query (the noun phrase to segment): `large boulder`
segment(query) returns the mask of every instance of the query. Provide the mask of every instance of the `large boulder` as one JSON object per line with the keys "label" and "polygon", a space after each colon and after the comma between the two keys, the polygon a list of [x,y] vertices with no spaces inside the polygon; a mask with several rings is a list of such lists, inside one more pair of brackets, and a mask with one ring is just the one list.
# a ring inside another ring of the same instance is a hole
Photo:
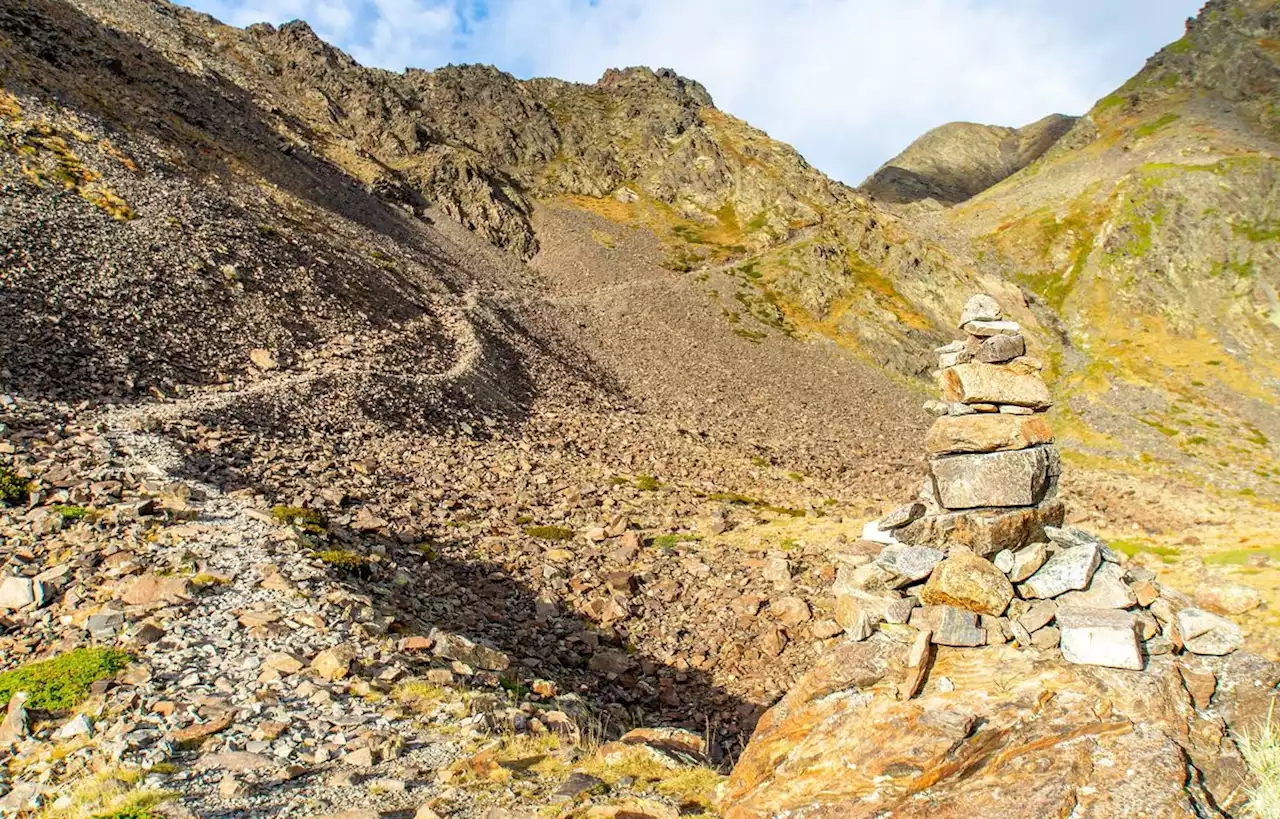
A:
{"label": "large boulder", "polygon": [[[1270,692],[1280,680],[1280,667],[1251,655],[1195,658],[1199,673],[1214,673],[1219,681],[1212,714],[1195,710],[1172,656],[1152,657],[1145,674],[1077,665],[1000,645],[968,650],[940,647],[918,698],[899,700],[894,683],[913,674],[905,665],[905,644],[890,652],[887,638],[878,635],[814,670],[820,684],[805,678],[762,719],[716,803],[725,819],[790,816],[812,819],[1000,817],[1004,819],[1039,819],[1046,816],[1117,817],[1180,817],[1240,815],[1247,772],[1230,732],[1253,728],[1266,717]],[[857,681],[836,688],[837,677]]]}
{"label": "large boulder", "polygon": [[1048,445],[1013,451],[940,456],[930,463],[939,504],[948,509],[955,510],[982,507],[1014,507],[1035,505],[1044,498],[1052,473],[1051,468],[1057,465],[1056,452]]}

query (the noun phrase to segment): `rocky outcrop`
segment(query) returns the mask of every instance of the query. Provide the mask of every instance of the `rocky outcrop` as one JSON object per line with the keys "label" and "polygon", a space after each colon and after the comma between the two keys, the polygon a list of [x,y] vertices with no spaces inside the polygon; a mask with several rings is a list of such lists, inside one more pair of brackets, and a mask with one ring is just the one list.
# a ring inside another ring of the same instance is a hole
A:
{"label": "rocky outcrop", "polygon": [[971,198],[1024,168],[1043,155],[1073,127],[1078,118],[1055,114],[1019,129],[963,122],[950,123],[931,130],[885,164],[861,184],[860,191],[881,202],[901,204],[931,199],[945,205],[953,205]]}
{"label": "rocky outcrop", "polygon": [[[726,819],[794,815],[810,817],[955,817],[996,816],[1024,819],[1063,815],[1193,817],[1240,811],[1246,770],[1231,733],[1264,721],[1272,692],[1280,681],[1280,667],[1253,655],[1237,654],[1227,658],[1154,658],[1144,674],[1069,664],[1047,652],[1025,653],[1004,645],[977,649],[939,647],[920,698],[898,699],[892,682],[907,676],[908,644],[882,633],[816,668],[764,717],[717,803]],[[1207,708],[1192,700],[1183,675],[1213,679],[1218,686]]]}

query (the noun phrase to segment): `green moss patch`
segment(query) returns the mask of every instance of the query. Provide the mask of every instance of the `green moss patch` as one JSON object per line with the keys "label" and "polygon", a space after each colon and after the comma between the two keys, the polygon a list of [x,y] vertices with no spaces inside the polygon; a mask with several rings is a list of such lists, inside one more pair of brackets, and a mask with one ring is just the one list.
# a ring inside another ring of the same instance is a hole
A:
{"label": "green moss patch", "polygon": [[316,557],[326,564],[343,569],[356,569],[365,565],[367,561],[365,557],[355,552],[339,549],[329,549],[315,552]]}
{"label": "green moss patch", "polygon": [[301,507],[276,506],[271,509],[271,516],[283,525],[291,525],[301,530],[316,534],[322,534],[326,532],[327,522],[324,516],[317,511]]}
{"label": "green moss patch", "polygon": [[73,708],[89,696],[91,686],[94,682],[112,677],[129,663],[130,657],[126,653],[108,649],[85,649],[71,651],[48,660],[31,663],[0,674],[0,706],[6,705],[15,693],[24,691],[31,695],[26,705],[39,710],[58,711]]}
{"label": "green moss patch", "polygon": [[537,539],[553,541],[566,541],[572,539],[575,533],[572,529],[562,527],[550,526],[538,526],[534,527],[528,527],[524,530],[527,535]]}

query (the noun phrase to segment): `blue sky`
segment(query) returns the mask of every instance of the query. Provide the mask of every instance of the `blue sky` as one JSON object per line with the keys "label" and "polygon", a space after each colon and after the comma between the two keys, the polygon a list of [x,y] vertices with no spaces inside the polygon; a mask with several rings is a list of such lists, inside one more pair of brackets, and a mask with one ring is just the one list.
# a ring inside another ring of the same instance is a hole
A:
{"label": "blue sky", "polygon": [[811,163],[853,185],[927,129],[954,120],[1021,126],[1050,113],[1082,113],[1139,69],[1148,55],[1181,36],[1185,19],[1197,12],[1202,0],[718,0],[184,0],[186,4],[234,25],[306,19],[323,38],[346,50],[363,64],[396,70],[471,62],[489,63],[522,77],[548,76],[593,83],[607,67],[638,65],[672,68],[705,84],[721,108],[797,147]]}

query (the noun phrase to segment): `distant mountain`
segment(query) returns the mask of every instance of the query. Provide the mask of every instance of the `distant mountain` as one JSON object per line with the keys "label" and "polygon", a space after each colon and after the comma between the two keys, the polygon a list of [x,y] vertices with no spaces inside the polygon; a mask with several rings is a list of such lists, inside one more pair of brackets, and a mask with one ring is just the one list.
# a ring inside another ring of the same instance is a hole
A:
{"label": "distant mountain", "polygon": [[931,130],[885,164],[861,184],[859,190],[876,200],[889,203],[908,203],[930,198],[948,206],[967,200],[1029,165],[1052,147],[1074,124],[1078,118],[1055,114],[1019,129],[962,122],[950,123]]}

